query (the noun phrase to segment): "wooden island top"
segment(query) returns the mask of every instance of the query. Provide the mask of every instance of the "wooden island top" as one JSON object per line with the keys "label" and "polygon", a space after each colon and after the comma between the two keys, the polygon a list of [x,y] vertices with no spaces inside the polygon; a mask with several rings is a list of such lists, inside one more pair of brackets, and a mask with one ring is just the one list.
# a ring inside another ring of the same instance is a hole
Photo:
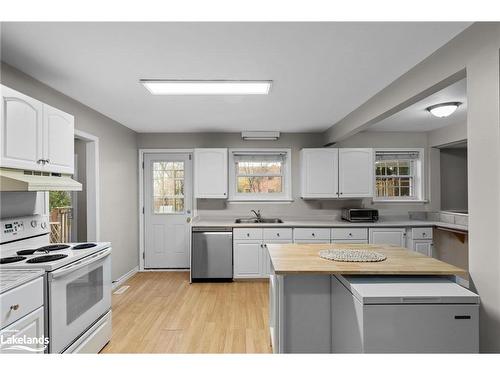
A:
{"label": "wooden island top", "polygon": [[[361,244],[267,244],[275,274],[338,274],[353,275],[357,274],[376,275],[456,275],[462,277],[467,277],[467,271],[452,265],[407,249],[399,247],[387,245]],[[387,259],[380,262],[343,262],[327,260],[319,257],[319,251],[334,248],[373,250],[385,255]]]}

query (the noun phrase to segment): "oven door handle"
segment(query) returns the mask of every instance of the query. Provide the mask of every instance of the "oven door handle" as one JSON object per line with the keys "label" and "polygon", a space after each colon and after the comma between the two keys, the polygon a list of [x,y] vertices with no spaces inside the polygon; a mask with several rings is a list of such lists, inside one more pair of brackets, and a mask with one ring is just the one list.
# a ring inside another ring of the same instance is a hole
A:
{"label": "oven door handle", "polygon": [[107,249],[87,258],[69,265],[60,269],[50,273],[52,279],[58,278],[63,276],[77,269],[84,267],[93,263],[107,256],[111,253],[111,248],[107,248]]}

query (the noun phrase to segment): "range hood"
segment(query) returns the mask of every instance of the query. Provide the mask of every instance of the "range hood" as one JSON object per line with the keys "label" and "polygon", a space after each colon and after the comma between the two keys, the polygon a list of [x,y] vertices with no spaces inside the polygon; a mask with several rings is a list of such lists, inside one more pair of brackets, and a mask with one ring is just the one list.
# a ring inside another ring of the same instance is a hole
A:
{"label": "range hood", "polygon": [[11,191],[22,191],[26,192],[47,191],[82,191],[82,184],[72,179],[71,175],[67,175],[55,173],[19,170],[15,169],[0,168],[0,191],[4,192]]}

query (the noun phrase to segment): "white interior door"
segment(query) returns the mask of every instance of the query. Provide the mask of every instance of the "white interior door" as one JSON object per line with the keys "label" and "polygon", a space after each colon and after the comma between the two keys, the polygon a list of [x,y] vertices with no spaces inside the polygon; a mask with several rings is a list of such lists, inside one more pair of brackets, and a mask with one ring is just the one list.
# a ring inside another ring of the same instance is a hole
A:
{"label": "white interior door", "polygon": [[186,153],[156,153],[144,155],[144,187],[145,251],[144,264],[145,268],[189,268],[190,225],[192,206],[192,168],[191,155]]}

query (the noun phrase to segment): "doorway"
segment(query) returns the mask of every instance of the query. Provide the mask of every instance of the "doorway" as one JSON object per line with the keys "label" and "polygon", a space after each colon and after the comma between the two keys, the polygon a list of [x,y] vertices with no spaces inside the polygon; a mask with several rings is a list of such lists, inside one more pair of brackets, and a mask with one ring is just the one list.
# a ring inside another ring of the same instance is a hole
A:
{"label": "doorway", "polygon": [[144,269],[189,269],[190,229],[192,210],[192,154],[188,152],[167,152],[165,153],[143,153],[143,165],[144,243]]}

